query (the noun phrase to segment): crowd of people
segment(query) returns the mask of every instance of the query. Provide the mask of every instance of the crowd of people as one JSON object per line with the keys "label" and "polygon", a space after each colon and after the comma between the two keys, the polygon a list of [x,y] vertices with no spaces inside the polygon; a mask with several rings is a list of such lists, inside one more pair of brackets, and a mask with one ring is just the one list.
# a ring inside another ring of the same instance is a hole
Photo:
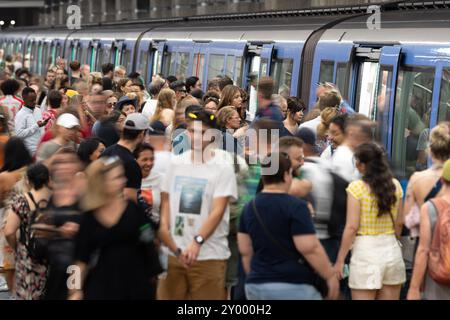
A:
{"label": "crowd of people", "polygon": [[238,300],[293,299],[450,299],[448,223],[450,216],[450,123],[441,123],[431,130],[429,140],[431,167],[412,176],[405,193],[391,170],[385,151],[374,138],[375,123],[349,108],[335,84],[319,83],[316,104],[309,108],[299,98],[288,96],[288,89],[276,95],[274,79],[262,76],[256,83],[257,114],[249,115],[249,93],[224,75],[209,80],[203,93],[200,79],[194,76],[186,79],[155,74],[148,87],[137,72],[126,75],[125,67],[105,63],[101,72],[91,72],[89,66],[61,59],[48,68],[45,80],[20,65],[9,63],[0,73],[0,260],[7,287],[14,299],[229,299]]}

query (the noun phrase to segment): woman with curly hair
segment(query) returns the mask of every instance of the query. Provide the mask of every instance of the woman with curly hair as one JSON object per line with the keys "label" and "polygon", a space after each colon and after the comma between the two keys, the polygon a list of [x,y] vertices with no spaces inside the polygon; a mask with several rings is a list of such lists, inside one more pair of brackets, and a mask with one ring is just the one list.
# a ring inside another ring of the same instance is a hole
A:
{"label": "woman with curly hair", "polygon": [[343,278],[346,274],[344,267],[344,261],[351,247],[352,251],[349,273],[349,286],[352,292],[352,300],[398,300],[400,296],[401,285],[406,281],[405,268],[400,245],[396,237],[400,235],[403,222],[401,203],[403,192],[399,181],[394,178],[383,149],[374,143],[364,143],[355,150],[354,157],[356,166],[363,178],[349,184],[347,191],[347,219],[339,252],[335,267],[335,271]]}

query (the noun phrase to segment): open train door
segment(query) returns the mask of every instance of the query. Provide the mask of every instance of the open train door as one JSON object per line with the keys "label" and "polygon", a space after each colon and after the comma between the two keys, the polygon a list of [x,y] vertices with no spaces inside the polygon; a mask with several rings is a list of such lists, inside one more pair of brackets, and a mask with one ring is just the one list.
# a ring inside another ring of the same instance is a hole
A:
{"label": "open train door", "polygon": [[377,95],[377,111],[376,120],[379,124],[379,127],[377,131],[377,137],[379,140],[385,147],[390,156],[393,142],[392,136],[394,119],[394,109],[398,72],[401,54],[401,47],[393,46],[386,46],[381,49],[381,53],[379,62],[380,66]]}
{"label": "open train door", "polygon": [[260,58],[261,56],[260,76],[270,76],[271,66],[274,55],[274,44],[264,44],[262,48]]}

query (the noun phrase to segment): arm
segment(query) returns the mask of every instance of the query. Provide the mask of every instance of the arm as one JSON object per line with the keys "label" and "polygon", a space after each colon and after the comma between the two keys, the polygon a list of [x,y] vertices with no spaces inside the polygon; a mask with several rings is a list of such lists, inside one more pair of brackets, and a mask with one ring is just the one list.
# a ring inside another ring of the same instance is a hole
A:
{"label": "arm", "polygon": [[169,198],[169,194],[165,192],[161,192],[161,200],[160,223],[160,227],[158,231],[158,236],[161,241],[163,241],[166,246],[174,253],[176,253],[178,248],[170,233],[170,217]]}
{"label": "arm", "polygon": [[337,277],[335,272],[332,267],[331,263],[324,249],[320,243],[316,235],[297,235],[292,238],[297,249],[305,258],[311,266],[322,278],[326,280],[329,288],[328,297],[330,299],[337,299],[339,294],[339,285]]}
{"label": "arm", "polygon": [[335,270],[342,278],[343,267],[345,259],[348,254],[356,236],[359,228],[360,220],[360,203],[352,194],[348,193],[347,204],[347,218],[340,249],[338,255],[335,265]]}
{"label": "arm", "polygon": [[239,232],[237,236],[239,252],[240,252],[242,259],[242,263],[245,274],[249,274],[251,269],[251,261],[253,254],[252,240],[248,234]]}
{"label": "arm", "polygon": [[399,199],[398,208],[398,214],[395,223],[395,234],[398,240],[400,238],[402,231],[402,230],[404,223],[404,214],[402,201],[403,200]]}
{"label": "arm", "polygon": [[426,273],[429,253],[431,245],[432,238],[431,229],[431,223],[429,218],[428,209],[428,204],[424,204],[421,208],[420,219],[420,235],[418,248],[416,253],[412,277],[407,297],[408,300],[417,300],[421,298],[420,292],[420,288],[423,282]]}
{"label": "arm", "polygon": [[[198,235],[202,236],[205,241],[212,235],[221,221],[223,217],[227,204],[228,206],[229,197],[219,197],[214,199],[212,205],[212,209],[207,219],[199,229]],[[200,250],[200,245],[193,240],[191,244],[187,247],[183,254],[188,264],[192,263],[196,260]]]}
{"label": "arm", "polygon": [[416,201],[414,191],[414,186],[416,178],[416,174],[413,174],[411,177],[407,187],[405,199],[403,209],[403,217],[405,216],[410,212]]}
{"label": "arm", "polygon": [[6,215],[7,213],[6,225],[5,223],[4,230],[4,234],[7,241],[13,250],[15,250],[17,241],[16,234],[20,226],[20,219],[18,215],[12,210],[8,209]]}

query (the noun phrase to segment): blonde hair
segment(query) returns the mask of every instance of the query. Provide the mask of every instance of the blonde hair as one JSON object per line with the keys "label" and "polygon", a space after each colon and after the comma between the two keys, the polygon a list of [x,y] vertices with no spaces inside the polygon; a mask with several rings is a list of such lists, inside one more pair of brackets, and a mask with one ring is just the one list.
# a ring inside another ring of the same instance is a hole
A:
{"label": "blonde hair", "polygon": [[174,110],[173,100],[175,96],[175,92],[171,89],[166,88],[168,89],[162,89],[159,94],[158,97],[156,109],[152,119],[152,121],[156,121],[161,119],[161,116],[163,109],[170,109]]}
{"label": "blonde hair", "polygon": [[86,191],[81,199],[81,205],[82,209],[86,211],[90,211],[95,210],[103,206],[111,200],[109,195],[105,192],[105,185],[107,182],[105,179],[106,174],[113,169],[123,164],[119,159],[116,160],[111,158],[109,159],[115,160],[108,164],[108,158],[103,157],[91,163],[86,169],[87,185]]}
{"label": "blonde hair", "polygon": [[450,122],[441,122],[435,127],[431,130],[429,142],[430,149],[433,156],[438,160],[445,161],[450,158]]}
{"label": "blonde hair", "polygon": [[321,123],[317,125],[317,137],[320,139],[324,139],[329,128],[332,119],[339,113],[337,108],[335,107],[327,107],[322,111],[320,115],[321,119]]}
{"label": "blonde hair", "polygon": [[218,106],[218,110],[226,106],[230,106],[232,104],[234,96],[238,93],[240,94],[240,88],[234,85],[229,85],[225,86],[221,93],[220,101]]}
{"label": "blonde hair", "polygon": [[227,122],[232,116],[234,112],[237,112],[236,108],[232,106],[225,106],[218,111],[216,115],[217,121],[218,126],[221,128],[225,128]]}

